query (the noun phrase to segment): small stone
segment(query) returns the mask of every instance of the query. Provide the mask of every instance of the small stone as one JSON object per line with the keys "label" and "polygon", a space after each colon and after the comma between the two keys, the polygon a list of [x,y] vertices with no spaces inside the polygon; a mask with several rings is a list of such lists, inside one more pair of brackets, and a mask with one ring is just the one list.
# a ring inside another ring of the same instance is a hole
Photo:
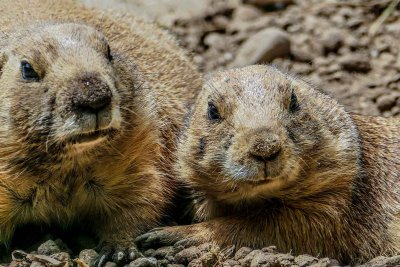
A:
{"label": "small stone", "polygon": [[376,102],[378,109],[382,112],[390,110],[396,103],[396,96],[392,94],[388,94],[390,95],[381,95],[381,96],[377,98]]}
{"label": "small stone", "polygon": [[342,69],[351,72],[360,72],[365,73],[370,71],[371,70],[371,66],[369,60],[369,59],[366,55],[360,54],[353,54],[351,55],[346,55],[342,57],[339,61],[340,66],[341,65]]}
{"label": "small stone", "polygon": [[270,247],[266,247],[262,248],[262,251],[265,252],[273,253],[277,251],[277,247],[275,246],[268,246]]}
{"label": "small stone", "polygon": [[296,257],[295,256],[294,262],[301,267],[309,266],[310,265],[318,262],[318,259],[309,255],[300,255]]}
{"label": "small stone", "polygon": [[243,266],[250,266],[251,262],[254,260],[252,259],[259,257],[257,256],[264,253],[260,250],[253,250],[244,257],[245,258],[239,259],[240,264]]}
{"label": "small stone", "polygon": [[91,249],[84,249],[86,250],[82,250],[79,254],[79,259],[80,259],[91,267],[94,266],[99,257],[98,253],[95,250]]}
{"label": "small stone", "polygon": [[106,262],[104,266],[105,267],[117,267],[117,264],[113,262]]}
{"label": "small stone", "polygon": [[136,247],[132,247],[128,249],[128,258],[131,262],[132,261],[138,258],[143,256],[144,255],[140,252],[139,251]]}
{"label": "small stone", "polygon": [[337,29],[331,29],[323,33],[321,40],[321,42],[324,48],[325,52],[326,53],[333,52],[337,52],[340,47],[342,46],[343,42],[343,35],[341,31]]}
{"label": "small stone", "polygon": [[57,244],[52,240],[49,240],[39,246],[37,250],[38,254],[46,255],[49,256],[53,254],[55,254],[61,252],[61,251]]}
{"label": "small stone", "polygon": [[185,267],[185,265],[181,264],[168,264],[167,267]]}
{"label": "small stone", "polygon": [[59,252],[61,253],[52,254],[50,257],[59,261],[66,262],[70,260],[70,255],[68,253],[64,252]]}
{"label": "small stone", "polygon": [[234,260],[237,260],[245,258],[252,250],[252,249],[247,247],[243,247],[239,249],[236,253],[234,257]]}
{"label": "small stone", "polygon": [[259,9],[251,5],[241,5],[237,8],[236,8],[233,14],[233,19],[237,21],[250,21],[256,19],[262,15],[262,11]]}
{"label": "small stone", "polygon": [[139,258],[131,262],[130,261],[129,267],[157,267],[157,259],[152,257],[147,257],[149,258],[141,257],[143,258]]}
{"label": "small stone", "polygon": [[276,254],[266,254],[260,253],[253,258],[250,264],[250,267],[267,266],[279,266],[279,263]]}
{"label": "small stone", "polygon": [[176,254],[174,258],[177,263],[184,264],[186,265],[193,260],[199,258],[201,254],[201,250],[196,247],[192,246],[183,250]]}
{"label": "small stone", "polygon": [[143,252],[145,253],[143,253],[145,257],[153,257],[155,253],[155,250],[153,249],[149,249],[145,251]]}
{"label": "small stone", "polygon": [[158,248],[154,253],[153,256],[154,257],[157,259],[162,259],[166,257],[174,254],[174,248],[171,246],[167,246],[165,247]]}
{"label": "small stone", "polygon": [[170,263],[170,261],[166,259],[160,259],[162,260],[158,260],[157,263],[157,267],[167,267]]}
{"label": "small stone", "polygon": [[42,263],[37,261],[33,261],[30,265],[30,267],[46,267],[46,265]]}
{"label": "small stone", "polygon": [[208,46],[213,47],[219,50],[224,50],[226,47],[226,41],[224,37],[224,35],[217,33],[208,33],[204,39],[204,44],[206,44]]}
{"label": "small stone", "polygon": [[293,0],[246,0],[245,3],[261,6],[274,5],[281,4],[285,5],[292,4],[293,2]]}
{"label": "small stone", "polygon": [[280,29],[276,28],[268,28],[258,32],[246,40],[239,48],[236,55],[235,59],[231,65],[234,67],[240,67],[254,64],[259,63],[271,62],[273,59],[286,56],[290,54],[290,42],[288,34]]}

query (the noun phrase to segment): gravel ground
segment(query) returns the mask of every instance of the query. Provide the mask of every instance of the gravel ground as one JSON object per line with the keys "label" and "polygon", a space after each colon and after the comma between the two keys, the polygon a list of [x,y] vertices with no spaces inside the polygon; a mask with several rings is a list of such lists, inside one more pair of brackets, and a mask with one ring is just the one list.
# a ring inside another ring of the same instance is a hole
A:
{"label": "gravel ground", "polygon": [[[150,21],[155,21],[176,35],[184,47],[191,51],[195,63],[206,73],[215,70],[258,63],[271,63],[320,87],[343,103],[348,110],[367,115],[400,116],[400,64],[398,40],[400,36],[400,8],[395,9],[382,24],[377,24],[378,18],[390,4],[391,0],[157,0],[81,0],[87,4],[107,8],[114,8],[128,10]],[[197,247],[166,247],[134,253],[128,266],[168,266],[172,267],[191,266],[340,266],[336,260],[325,258],[317,258],[307,255],[279,254],[279,248],[269,247],[258,250],[252,250],[248,248],[227,248],[221,249],[210,244],[204,244]],[[23,249],[30,253],[14,252],[14,259],[9,266],[65,266],[74,264],[83,267],[92,266],[98,256],[94,250],[87,249],[73,253],[61,240],[49,240],[38,246]],[[400,266],[400,256],[390,258],[378,257],[361,266]],[[117,266],[113,262],[108,262],[107,267]],[[4,255],[2,260],[10,262]]]}

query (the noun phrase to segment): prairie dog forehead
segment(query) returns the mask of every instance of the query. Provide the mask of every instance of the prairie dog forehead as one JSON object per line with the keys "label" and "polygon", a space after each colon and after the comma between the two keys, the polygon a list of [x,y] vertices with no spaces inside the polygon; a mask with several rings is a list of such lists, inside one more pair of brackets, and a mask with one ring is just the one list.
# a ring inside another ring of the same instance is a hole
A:
{"label": "prairie dog forehead", "polygon": [[108,43],[106,39],[103,34],[94,28],[90,26],[80,24],[70,23],[61,24],[49,25],[45,30],[47,36],[43,36],[45,39],[52,38],[56,41],[58,45],[64,48],[69,48],[80,47],[83,45],[89,45],[90,47],[102,49],[107,47]]}
{"label": "prairie dog forehead", "polygon": [[268,66],[255,65],[247,67],[218,72],[209,76],[206,80],[206,85],[211,93],[228,94],[236,94],[237,96],[241,96],[245,99],[251,99],[255,98],[258,99],[267,97],[272,98],[291,93],[292,89],[292,82],[289,77],[276,69]]}

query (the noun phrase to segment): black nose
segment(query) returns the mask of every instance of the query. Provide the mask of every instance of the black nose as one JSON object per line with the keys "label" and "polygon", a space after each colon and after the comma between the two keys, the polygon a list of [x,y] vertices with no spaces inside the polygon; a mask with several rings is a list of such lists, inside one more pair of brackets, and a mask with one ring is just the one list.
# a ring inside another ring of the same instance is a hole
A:
{"label": "black nose", "polygon": [[98,77],[100,75],[90,74],[84,74],[74,82],[75,88],[72,101],[75,108],[82,112],[91,112],[96,113],[106,108],[111,104],[112,98],[112,93],[108,85]]}

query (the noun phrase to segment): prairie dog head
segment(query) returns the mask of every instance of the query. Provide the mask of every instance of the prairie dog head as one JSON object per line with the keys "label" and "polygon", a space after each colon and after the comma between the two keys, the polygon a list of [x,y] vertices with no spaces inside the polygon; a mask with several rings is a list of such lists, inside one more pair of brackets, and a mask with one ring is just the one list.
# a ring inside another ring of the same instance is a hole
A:
{"label": "prairie dog head", "polygon": [[37,157],[37,161],[53,157],[76,158],[93,152],[113,141],[123,131],[126,118],[123,108],[130,110],[133,94],[127,86],[127,74],[122,72],[124,66],[116,65],[121,63],[113,59],[113,51],[106,39],[100,32],[89,26],[78,24],[67,23],[63,24],[42,24],[28,30],[11,34],[6,43],[0,46],[0,141],[4,149],[2,153],[19,151],[21,158]]}
{"label": "prairie dog head", "polygon": [[305,83],[289,76],[271,67],[258,65],[219,72],[207,79],[204,86],[190,115],[187,126],[182,136],[178,153],[178,170],[183,178],[206,194],[217,200],[228,202],[235,202],[243,200],[274,198],[289,198],[294,199],[318,193],[325,190],[333,184],[341,185],[340,177],[344,176],[347,184],[357,172],[357,162],[359,155],[357,144],[357,132],[349,116],[335,100],[315,90]]}

